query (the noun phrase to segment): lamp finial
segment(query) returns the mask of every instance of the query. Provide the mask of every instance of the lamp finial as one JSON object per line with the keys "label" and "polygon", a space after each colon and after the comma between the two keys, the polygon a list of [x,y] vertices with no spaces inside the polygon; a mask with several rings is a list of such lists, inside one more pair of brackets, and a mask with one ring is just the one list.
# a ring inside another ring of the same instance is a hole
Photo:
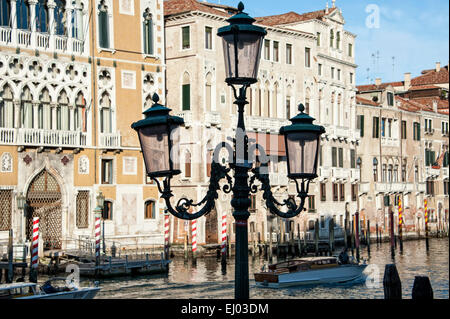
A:
{"label": "lamp finial", "polygon": [[243,12],[244,9],[244,5],[242,1],[240,2],[239,2],[238,6],[238,10],[239,12]]}
{"label": "lamp finial", "polygon": [[301,103],[300,103],[298,107],[298,110],[302,113],[304,113],[305,109],[304,105]]}
{"label": "lamp finial", "polygon": [[159,102],[159,95],[156,93],[154,93],[152,97],[152,100],[155,104]]}

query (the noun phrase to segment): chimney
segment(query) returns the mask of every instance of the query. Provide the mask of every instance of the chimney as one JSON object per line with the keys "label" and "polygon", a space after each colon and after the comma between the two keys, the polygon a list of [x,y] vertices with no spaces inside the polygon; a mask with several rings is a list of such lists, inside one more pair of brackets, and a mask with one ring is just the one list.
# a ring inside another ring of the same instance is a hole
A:
{"label": "chimney", "polygon": [[441,68],[441,66],[440,62],[436,62],[436,72],[439,72]]}
{"label": "chimney", "polygon": [[404,74],[404,82],[405,90],[409,90],[409,89],[411,86],[411,72],[410,74],[409,72]]}
{"label": "chimney", "polygon": [[382,79],[380,78],[376,78],[375,83],[377,86],[380,86],[382,82]]}

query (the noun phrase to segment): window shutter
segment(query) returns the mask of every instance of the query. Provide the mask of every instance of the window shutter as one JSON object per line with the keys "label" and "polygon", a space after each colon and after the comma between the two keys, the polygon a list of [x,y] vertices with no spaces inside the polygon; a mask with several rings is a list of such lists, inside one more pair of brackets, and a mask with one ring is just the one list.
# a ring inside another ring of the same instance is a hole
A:
{"label": "window shutter", "polygon": [[332,167],[337,167],[337,151],[336,147],[332,147]]}
{"label": "window shutter", "polygon": [[343,168],[343,148],[339,148],[339,167],[342,168]]}
{"label": "window shutter", "polygon": [[100,11],[99,16],[99,41],[100,47],[105,48],[109,48],[109,38],[108,13],[104,11]]}
{"label": "window shutter", "polygon": [[363,137],[364,137],[364,115],[360,115],[360,136]]}
{"label": "window shutter", "polygon": [[420,141],[421,137],[421,130],[420,123],[417,123],[417,140]]}
{"label": "window shutter", "polygon": [[190,110],[190,84],[186,84],[182,86],[182,101],[183,111]]}

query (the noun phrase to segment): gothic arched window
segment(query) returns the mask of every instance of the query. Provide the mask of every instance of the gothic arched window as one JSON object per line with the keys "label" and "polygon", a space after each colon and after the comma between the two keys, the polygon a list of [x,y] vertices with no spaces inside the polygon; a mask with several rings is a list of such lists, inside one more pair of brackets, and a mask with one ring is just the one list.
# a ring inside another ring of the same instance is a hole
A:
{"label": "gothic arched window", "polygon": [[39,0],[36,4],[35,8],[36,12],[36,31],[39,32],[48,32],[48,13],[47,0]]}
{"label": "gothic arched window", "polygon": [[108,93],[104,92],[100,101],[100,129],[101,133],[112,133],[112,118],[111,101],[110,97]]}
{"label": "gothic arched window", "polygon": [[57,129],[60,130],[68,131],[69,129],[70,118],[69,109],[69,102],[67,94],[65,90],[61,90],[58,100],[57,115]]}
{"label": "gothic arched window", "polygon": [[21,123],[21,127],[24,128],[33,128],[33,115],[32,98],[30,89],[27,87],[25,87],[22,94],[21,99],[20,117]]}
{"label": "gothic arched window", "polygon": [[109,35],[109,16],[108,7],[106,4],[104,0],[100,1],[98,19],[99,39],[99,43],[100,47],[105,48],[109,48],[110,46]]}
{"label": "gothic arched window", "polygon": [[55,0],[55,2],[56,6],[54,10],[55,32],[56,35],[67,35],[67,20],[66,5],[66,1],[62,0]]}
{"label": "gothic arched window", "polygon": [[0,0],[0,26],[10,26],[10,19],[11,7],[10,0]]}
{"label": "gothic arched window", "polygon": [[29,5],[28,1],[24,0],[17,0],[16,5],[17,24],[17,28],[19,29],[23,29],[28,30],[30,25],[30,18]]}
{"label": "gothic arched window", "polygon": [[5,85],[0,93],[0,97],[1,95],[2,99],[0,102],[0,127],[9,128],[13,128],[14,126],[14,113],[13,96],[11,88],[7,85]]}

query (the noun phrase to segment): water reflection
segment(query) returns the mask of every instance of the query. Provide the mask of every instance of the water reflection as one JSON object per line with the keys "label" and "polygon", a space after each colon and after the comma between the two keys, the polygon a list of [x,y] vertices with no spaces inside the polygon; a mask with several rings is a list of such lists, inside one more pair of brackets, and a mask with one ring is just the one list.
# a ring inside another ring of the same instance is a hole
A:
{"label": "water reflection", "polygon": [[[213,258],[198,259],[195,265],[191,261],[185,262],[182,258],[172,260],[169,272],[166,276],[154,276],[128,277],[104,280],[100,282],[102,289],[96,298],[155,298],[170,299],[191,298],[206,299],[211,298],[215,299],[234,298],[234,259],[229,259],[227,264],[226,273],[223,273],[220,260]],[[288,298],[299,299],[380,299],[384,298],[383,288],[382,284],[385,265],[392,263],[389,243],[383,243],[380,247],[372,243],[370,257],[365,248],[361,252],[361,259],[366,259],[368,263],[378,267],[380,275],[378,288],[368,288],[364,282],[341,285],[328,285],[305,287],[295,287],[279,289],[256,288],[253,273],[259,271],[266,261],[261,258],[255,258],[249,257],[250,281],[250,297],[257,299],[284,299]],[[403,254],[396,250],[395,261],[402,283],[403,298],[410,299],[415,275],[422,275],[429,276],[433,289],[435,298],[449,298],[448,239],[432,239],[430,243],[430,251],[426,252],[424,241],[412,241],[404,242]]]}

